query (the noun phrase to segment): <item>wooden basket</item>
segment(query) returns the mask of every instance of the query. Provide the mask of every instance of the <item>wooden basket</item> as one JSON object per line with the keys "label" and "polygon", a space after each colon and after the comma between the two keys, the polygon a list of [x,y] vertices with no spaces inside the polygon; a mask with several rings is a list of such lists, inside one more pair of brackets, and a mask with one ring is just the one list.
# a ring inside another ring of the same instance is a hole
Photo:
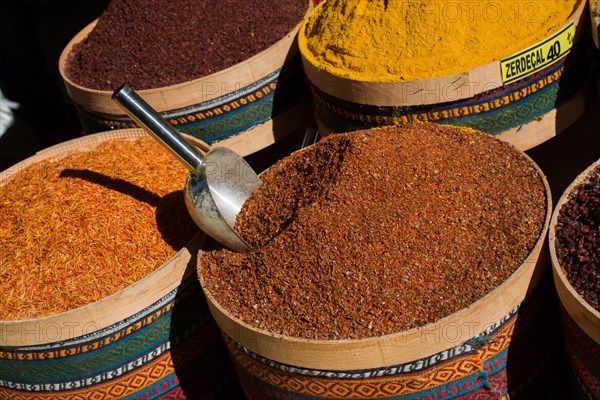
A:
{"label": "wooden basket", "polygon": [[589,0],[590,11],[591,23],[591,29],[593,38],[596,48],[600,48],[600,0]]}
{"label": "wooden basket", "polygon": [[[416,329],[362,340],[310,340],[273,333],[256,328],[233,316],[217,302],[209,290],[205,292],[211,312],[222,331],[244,388],[249,398],[264,399],[297,398],[326,399],[389,398],[446,398],[467,394],[504,398],[507,392],[512,392],[511,398],[533,398],[549,390],[550,383],[545,382],[549,375],[540,380],[540,373],[556,368],[546,355],[554,354],[559,342],[559,323],[553,312],[552,287],[549,274],[546,235],[552,210],[550,190],[544,174],[536,167],[546,189],[546,212],[545,223],[534,248],[519,268],[503,283],[487,295],[470,306],[435,322]],[[205,277],[200,274],[199,279],[204,289]],[[507,375],[510,375],[511,387],[506,387]],[[202,246],[199,253],[199,263],[202,263]]]}
{"label": "wooden basket", "polygon": [[[524,151],[551,138],[567,127],[583,114],[584,86],[589,76],[586,45],[586,35],[589,25],[587,1],[579,0],[576,10],[570,19],[555,35],[510,57],[457,74],[431,79],[403,82],[367,82],[338,77],[313,65],[303,54],[306,50],[306,21],[301,28],[299,35],[300,50],[305,71],[310,83],[317,121],[320,131],[324,134],[352,131],[383,125],[395,125],[418,121],[436,122],[468,127],[495,135]],[[542,68],[519,76],[518,80],[503,75],[502,69],[511,59],[540,47],[544,42],[561,37],[560,33],[573,36],[573,48]]]}
{"label": "wooden basket", "polygon": [[[211,316],[196,277],[195,271],[197,250],[203,236],[199,233],[182,249],[160,267],[134,284],[99,301],[65,312],[42,318],[0,322],[0,398],[7,399],[89,399],[125,398],[129,396],[149,399],[164,396],[175,398],[213,396],[226,398],[237,395],[239,389],[224,345],[217,326]],[[73,153],[92,150],[102,143],[112,139],[136,139],[146,135],[141,128],[100,133],[72,140],[46,149],[3,172],[0,176],[0,184],[4,184],[15,174],[27,166],[45,160],[57,160]]]}
{"label": "wooden basket", "polygon": [[593,169],[600,165],[600,159],[578,175],[564,192],[556,205],[550,224],[549,235],[550,251],[555,287],[561,302],[562,320],[566,346],[570,361],[576,377],[574,390],[584,398],[600,398],[600,353],[600,312],[591,307],[573,287],[569,282],[559,263],[556,252],[556,235],[555,231],[558,215],[562,206],[569,200],[574,188],[587,180]]}
{"label": "wooden basket", "polygon": [[[210,144],[219,144],[231,148],[243,156],[253,153],[274,143],[289,134],[297,133],[312,120],[310,97],[303,73],[296,40],[300,22],[291,32],[270,47],[243,62],[205,77],[169,86],[137,91],[146,101],[181,132],[198,138]],[[69,95],[75,104],[85,134],[113,129],[138,127],[111,99],[112,92],[83,87],[70,80],[65,73],[66,62],[74,45],[82,41],[94,28],[96,20],[77,34],[64,48],[59,61],[59,70]],[[307,16],[313,7],[313,2],[309,0]]]}

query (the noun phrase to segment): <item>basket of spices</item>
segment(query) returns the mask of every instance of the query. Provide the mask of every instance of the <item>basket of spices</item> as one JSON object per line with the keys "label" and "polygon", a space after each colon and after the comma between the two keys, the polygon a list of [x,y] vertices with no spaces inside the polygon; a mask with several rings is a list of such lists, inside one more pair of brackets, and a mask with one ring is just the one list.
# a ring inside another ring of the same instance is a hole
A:
{"label": "basket of spices", "polygon": [[270,1],[263,0],[251,2],[178,0],[174,2],[161,0],[112,0],[100,17],[82,30],[67,45],[60,56],[59,69],[69,95],[74,101],[85,133],[137,126],[111,100],[111,93],[123,83],[129,84],[155,109],[181,132],[200,139],[210,144],[219,143],[246,156],[285,138],[293,142],[287,135],[304,127],[312,118],[310,96],[303,73],[296,40],[299,24],[313,7],[313,3],[306,0],[285,0],[275,8]]}
{"label": "basket of spices", "polygon": [[197,250],[201,237],[184,204],[182,188],[187,172],[183,165],[139,128],[93,134],[48,148],[0,174],[0,342],[0,399],[23,399],[194,398],[235,396],[239,387],[218,328],[210,314],[195,273]]}
{"label": "basket of spices", "polygon": [[600,399],[600,218],[600,159],[589,167],[577,177],[565,191],[559,200],[552,217],[549,235],[550,249],[555,285],[560,299],[564,336],[572,370],[573,398]]}
{"label": "basket of spices", "polygon": [[318,5],[301,27],[298,38],[304,68],[310,83],[317,120],[321,133],[344,132],[384,125],[398,125],[416,121],[434,122],[468,127],[495,135],[523,150],[536,146],[566,128],[583,113],[584,86],[589,76],[587,32],[590,23],[586,0],[509,2],[448,2],[427,0],[402,2],[346,0],[331,0]]}
{"label": "basket of spices", "polygon": [[244,255],[205,242],[198,255],[198,276],[213,315],[221,329],[247,396],[252,399],[463,398],[543,398],[554,391],[561,380],[552,378],[557,370],[552,356],[560,349],[559,320],[554,314],[553,291],[546,255],[546,235],[551,213],[549,186],[539,168],[523,152],[489,135],[464,128],[419,123],[398,127],[376,128],[330,136],[281,160],[262,174],[263,185],[247,201],[237,219],[235,228],[255,249]]}

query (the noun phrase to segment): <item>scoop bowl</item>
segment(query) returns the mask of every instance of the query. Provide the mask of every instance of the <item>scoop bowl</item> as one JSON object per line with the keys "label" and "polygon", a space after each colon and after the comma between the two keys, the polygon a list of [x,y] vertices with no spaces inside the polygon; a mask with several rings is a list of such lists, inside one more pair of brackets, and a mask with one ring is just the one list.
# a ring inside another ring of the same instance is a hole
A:
{"label": "scoop bowl", "polygon": [[194,221],[204,232],[225,246],[237,252],[248,252],[253,249],[243,238],[238,235],[234,228],[237,215],[248,198],[262,183],[258,176],[242,157],[232,150],[224,147],[212,147],[204,145],[211,150],[204,153],[187,142],[172,125],[153,109],[132,89],[125,83],[113,93],[112,98],[125,112],[185,165],[189,168],[184,191],[187,210]]}

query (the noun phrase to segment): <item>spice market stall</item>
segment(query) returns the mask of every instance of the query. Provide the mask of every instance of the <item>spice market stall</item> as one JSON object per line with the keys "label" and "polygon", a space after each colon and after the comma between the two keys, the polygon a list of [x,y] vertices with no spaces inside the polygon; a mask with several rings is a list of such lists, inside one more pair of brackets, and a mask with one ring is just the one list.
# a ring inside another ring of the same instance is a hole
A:
{"label": "spice market stall", "polygon": [[[261,175],[266,184],[242,215],[238,228],[253,238],[256,251],[248,255],[230,253],[198,233],[181,203],[185,170],[139,129],[118,129],[133,126],[111,99],[112,87],[79,82],[66,72],[75,48],[115,40],[118,28],[140,24],[140,10],[115,11],[128,2],[114,0],[113,8],[76,35],[63,51],[59,68],[88,136],[49,149],[0,174],[0,253],[0,398],[242,398],[260,399],[281,398],[454,398],[468,395],[518,399],[557,397],[564,378],[561,336],[547,243],[553,193],[570,160],[597,153],[599,115],[579,139],[589,64],[589,16],[586,1],[528,2],[510,9],[503,3],[403,2],[409,34],[392,40],[416,51],[403,66],[390,63],[366,79],[355,65],[372,65],[369,55],[389,32],[383,17],[368,42],[343,23],[379,16],[378,1],[329,0],[310,15],[316,2],[296,1],[274,42],[255,40],[250,46],[258,53],[233,60],[208,39],[190,51],[186,36],[167,46],[166,14],[186,9],[161,10],[153,25],[158,50],[143,62],[114,68],[126,80],[140,78],[140,93],[197,146],[201,139],[246,154],[277,162],[274,144],[296,149],[303,129],[316,115],[323,141],[283,159]],[[575,323],[584,304],[563,301],[562,315],[575,386],[585,394],[595,393],[596,325]],[[206,11],[207,21],[213,18],[241,29],[225,39],[226,50],[238,55],[244,45],[233,40],[252,28],[233,17],[241,8],[275,17],[272,3],[259,1]],[[182,82],[159,81],[187,72],[180,63],[200,47],[210,62],[225,62],[198,78],[184,77]],[[470,29],[483,20],[529,41],[494,39],[487,43],[473,43]],[[457,59],[448,58],[448,44],[429,31],[414,35],[431,16],[435,33],[458,32],[464,49]],[[112,44],[97,54],[97,71],[79,77],[112,81],[100,70],[115,60],[121,45]],[[553,265],[560,299],[577,296]],[[308,50],[311,44],[329,46],[322,60],[313,61]],[[382,141],[374,126],[391,125],[391,135]],[[309,74],[314,110],[310,102],[301,63]],[[536,31],[539,16],[548,16],[547,31]],[[495,52],[504,42],[516,46],[504,55]],[[147,67],[159,75],[148,87]],[[401,70],[415,75],[382,79]],[[328,70],[334,65],[342,66],[346,77]],[[340,44],[316,39],[352,38]],[[544,3],[548,15],[530,7]],[[354,12],[347,15],[335,7],[345,5]],[[479,128],[485,135],[451,125]],[[294,42],[298,31],[303,60]],[[519,150],[531,149],[533,162]],[[175,59],[162,52],[177,49]],[[397,2],[384,2],[392,13]],[[359,55],[347,54],[355,45]]]}
{"label": "spice market stall", "polygon": [[0,291],[0,399],[110,398],[156,397],[197,398],[205,396],[238,396],[238,387],[219,331],[210,314],[195,275],[196,255],[201,236],[186,210],[182,190],[187,170],[157,142],[138,128],[93,134],[48,148],[0,174]]}
{"label": "spice market stall", "polygon": [[586,0],[559,1],[458,3],[431,1],[390,2],[382,1],[371,2],[331,0],[318,5],[299,31],[299,45],[305,71],[311,84],[316,118],[322,133],[343,132],[383,125],[396,125],[416,121],[425,121],[469,127],[498,136],[524,150],[534,147],[564,130],[583,113],[584,97],[583,88],[589,77],[588,40],[589,15]]}

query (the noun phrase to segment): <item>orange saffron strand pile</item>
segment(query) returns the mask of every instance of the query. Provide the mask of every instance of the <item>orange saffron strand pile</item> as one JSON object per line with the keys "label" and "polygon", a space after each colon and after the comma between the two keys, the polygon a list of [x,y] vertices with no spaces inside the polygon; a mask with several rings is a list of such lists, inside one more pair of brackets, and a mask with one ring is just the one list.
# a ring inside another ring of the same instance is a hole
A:
{"label": "orange saffron strand pile", "polygon": [[187,172],[186,168],[152,138],[147,137],[136,140],[115,139],[105,142],[92,151],[75,153],[57,161],[36,163],[17,173],[0,187],[0,321],[42,317],[73,309],[99,300],[128,286],[142,278],[167,261],[193,237],[197,230],[185,207],[182,190]]}

